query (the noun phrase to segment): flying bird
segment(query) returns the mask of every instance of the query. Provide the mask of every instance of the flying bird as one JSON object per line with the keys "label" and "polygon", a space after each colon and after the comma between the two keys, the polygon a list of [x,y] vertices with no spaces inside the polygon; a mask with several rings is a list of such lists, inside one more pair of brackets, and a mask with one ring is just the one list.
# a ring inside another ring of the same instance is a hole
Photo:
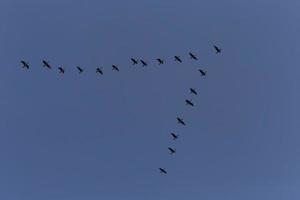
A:
{"label": "flying bird", "polygon": [[138,61],[136,59],[132,58],[131,59],[133,65],[139,64],[138,63]]}
{"label": "flying bird", "polygon": [[22,66],[23,64],[22,68],[30,69],[29,68],[29,64],[23,60],[21,62]]}
{"label": "flying bird", "polygon": [[119,71],[119,69],[116,65],[112,65],[112,70]]}
{"label": "flying bird", "polygon": [[195,95],[197,95],[197,93],[195,89],[194,88],[190,88],[190,92]]}
{"label": "flying bird", "polygon": [[164,64],[164,60],[163,60],[159,58],[155,59],[157,60],[159,65],[162,64]]}
{"label": "flying bird", "polygon": [[43,66],[48,68],[51,69],[51,67],[49,63],[50,62],[48,62],[44,60],[42,60]]}
{"label": "flying bird", "polygon": [[194,106],[194,105],[191,100],[185,100],[186,104],[187,105]]}
{"label": "flying bird", "polygon": [[182,120],[184,119],[182,119],[178,117],[177,116],[177,121],[180,125],[181,124],[185,126],[186,125],[184,121]]}
{"label": "flying bird", "polygon": [[159,168],[161,174],[167,174],[166,170],[162,168]]}
{"label": "flying bird", "polygon": [[173,138],[173,140],[178,139],[179,136],[174,133],[170,133]]}
{"label": "flying bird", "polygon": [[144,60],[140,60],[140,62],[141,62],[143,67],[147,66],[147,64]]}
{"label": "flying bird", "polygon": [[65,70],[61,67],[58,68],[59,72],[60,73],[64,74],[65,72]]}
{"label": "flying bird", "polygon": [[75,67],[77,68],[79,73],[82,73],[83,71],[83,69],[81,67],[77,66]]}
{"label": "flying bird", "polygon": [[218,47],[215,45],[214,46],[215,51],[216,49],[216,54],[221,53],[222,49]]}
{"label": "flying bird", "polygon": [[198,70],[201,74],[201,76],[206,76],[207,71],[201,70],[203,69],[198,69]]}
{"label": "flying bird", "polygon": [[174,149],[170,147],[168,147],[168,148],[170,152],[170,154],[175,154],[176,153],[176,149]]}
{"label": "flying bird", "polygon": [[195,60],[199,60],[197,58],[193,53],[189,52],[190,58]]}
{"label": "flying bird", "polygon": [[174,56],[175,61],[177,61],[181,63],[182,63],[182,61],[180,57],[178,56]]}
{"label": "flying bird", "polygon": [[97,68],[96,71],[96,73],[98,73],[102,75],[103,75],[103,73],[102,68]]}

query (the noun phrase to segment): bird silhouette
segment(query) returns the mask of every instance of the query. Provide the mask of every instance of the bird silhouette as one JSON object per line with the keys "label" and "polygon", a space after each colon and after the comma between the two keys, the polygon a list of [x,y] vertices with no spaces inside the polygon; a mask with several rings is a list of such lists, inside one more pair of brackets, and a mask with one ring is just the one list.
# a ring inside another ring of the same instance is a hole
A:
{"label": "bird silhouette", "polygon": [[161,174],[167,174],[167,171],[165,169],[161,168],[159,168]]}
{"label": "bird silhouette", "polygon": [[195,60],[199,60],[197,58],[193,53],[189,52],[190,58]]}
{"label": "bird silhouette", "polygon": [[159,58],[155,59],[157,60],[159,65],[164,64],[164,60],[163,60]]}
{"label": "bird silhouette", "polygon": [[103,73],[102,68],[96,68],[96,73],[103,75]]}
{"label": "bird silhouette", "polygon": [[178,56],[174,56],[175,61],[180,62],[178,63],[182,63],[182,61],[180,57]]}
{"label": "bird silhouette", "polygon": [[140,62],[141,62],[143,67],[147,66],[148,65],[145,61],[141,59]]}
{"label": "bird silhouette", "polygon": [[187,105],[194,106],[194,105],[191,100],[185,100],[186,104]]}
{"label": "bird silhouette", "polygon": [[182,118],[177,117],[177,121],[180,125],[181,124],[185,126],[186,125]]}
{"label": "bird silhouette", "polygon": [[198,69],[198,70],[201,74],[201,76],[206,76],[207,71],[201,70],[203,69]]}
{"label": "bird silhouette", "polygon": [[81,67],[77,66],[76,65],[77,71],[78,69],[79,74],[83,72],[84,71]]}
{"label": "bird silhouette", "polygon": [[51,67],[48,61],[42,60],[43,66],[49,68],[47,69],[51,69]]}
{"label": "bird silhouette", "polygon": [[192,88],[190,88],[190,92],[195,95],[197,95],[196,89]]}
{"label": "bird silhouette", "polygon": [[29,69],[29,65],[26,61],[22,60],[21,62],[22,66],[22,68],[24,68]]}
{"label": "bird silhouette", "polygon": [[170,147],[168,147],[168,148],[170,152],[170,154],[175,154],[176,153],[176,149],[174,149]]}
{"label": "bird silhouette", "polygon": [[138,61],[136,59],[132,58],[131,59],[133,65],[139,64],[138,63]]}
{"label": "bird silhouette", "polygon": [[178,138],[179,136],[174,133],[170,133],[173,138],[173,140],[179,139]]}
{"label": "bird silhouette", "polygon": [[222,49],[218,47],[215,45],[214,46],[215,51],[216,49],[216,54],[221,53]]}
{"label": "bird silhouette", "polygon": [[119,67],[118,69],[117,65],[112,65],[112,70],[119,71]]}
{"label": "bird silhouette", "polygon": [[59,73],[64,74],[65,72],[65,71],[62,67],[58,67]]}

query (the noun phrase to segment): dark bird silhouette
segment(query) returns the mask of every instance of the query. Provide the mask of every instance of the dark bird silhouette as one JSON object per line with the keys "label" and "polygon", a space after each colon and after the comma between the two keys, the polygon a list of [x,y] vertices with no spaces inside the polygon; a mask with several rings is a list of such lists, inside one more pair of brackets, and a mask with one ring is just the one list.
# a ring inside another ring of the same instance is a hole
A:
{"label": "dark bird silhouette", "polygon": [[144,60],[140,60],[140,62],[141,62],[143,67],[147,66],[147,64]]}
{"label": "dark bird silhouette", "polygon": [[187,105],[194,106],[194,105],[191,100],[185,100],[186,104]]}
{"label": "dark bird silhouette", "polygon": [[167,174],[166,170],[162,168],[159,168],[161,174]]}
{"label": "dark bird silhouette", "polygon": [[60,73],[64,74],[65,72],[65,71],[62,67],[58,67],[59,73]]}
{"label": "dark bird silhouette", "polygon": [[139,64],[138,63],[138,61],[136,59],[132,58],[131,59],[133,65]]}
{"label": "dark bird silhouette", "polygon": [[50,62],[48,62],[44,60],[42,60],[43,66],[48,68],[51,69],[51,67],[49,63]]}
{"label": "dark bird silhouette", "polygon": [[174,133],[170,133],[173,138],[173,140],[178,139],[179,136]]}
{"label": "dark bird silhouette", "polygon": [[214,46],[215,51],[216,49],[216,54],[221,53],[222,49],[218,47],[215,45]]}
{"label": "dark bird silhouette", "polygon": [[119,69],[116,65],[112,65],[112,70],[119,71]]}
{"label": "dark bird silhouette", "polygon": [[189,52],[190,58],[195,60],[199,60],[197,58],[193,53]]}
{"label": "dark bird silhouette", "polygon": [[184,121],[182,120],[184,119],[182,119],[178,117],[177,116],[177,121],[180,125],[181,124],[185,126],[186,125]]}
{"label": "dark bird silhouette", "polygon": [[197,93],[195,89],[194,88],[190,88],[190,92],[195,95],[197,95]]}
{"label": "dark bird silhouette", "polygon": [[23,60],[21,61],[22,67],[23,68],[29,69],[29,64]]}
{"label": "dark bird silhouette", "polygon": [[103,72],[101,68],[97,68],[96,71],[96,73],[103,75]]}
{"label": "dark bird silhouette", "polygon": [[207,71],[201,70],[203,69],[198,69],[198,70],[201,74],[201,76],[206,76]]}
{"label": "dark bird silhouette", "polygon": [[178,56],[174,56],[175,61],[182,63],[182,61],[180,57]]}
{"label": "dark bird silhouette", "polygon": [[82,73],[83,71],[83,69],[78,66],[75,67],[77,68],[79,73]]}
{"label": "dark bird silhouette", "polygon": [[168,148],[170,152],[170,154],[175,154],[176,153],[176,149],[174,149],[170,147],[168,147]]}
{"label": "dark bird silhouette", "polygon": [[163,60],[159,58],[155,59],[157,60],[159,65],[162,64],[164,64],[164,60]]}

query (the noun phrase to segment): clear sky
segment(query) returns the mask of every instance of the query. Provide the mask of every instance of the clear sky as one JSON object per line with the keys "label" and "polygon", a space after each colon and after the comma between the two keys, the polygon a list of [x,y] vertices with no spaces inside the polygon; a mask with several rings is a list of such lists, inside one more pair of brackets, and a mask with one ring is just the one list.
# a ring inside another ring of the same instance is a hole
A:
{"label": "clear sky", "polygon": [[[60,0],[0,0],[0,58],[1,62],[0,89],[0,199],[11,200],[96,200],[100,199],[113,200],[154,200],[204,199],[209,200],[296,200],[300,199],[299,94],[299,60],[300,2],[296,0],[218,0],[175,0],[171,1],[157,0],[98,0],[82,1]],[[131,66],[130,57],[140,58],[148,61],[149,67]],[[176,123],[176,116],[182,116],[188,125],[184,128]],[[42,67],[42,59],[48,60],[53,67],[50,71]],[[29,70],[21,69],[20,60],[27,60],[31,66]],[[213,48],[214,43],[223,48],[222,54],[216,55]],[[194,52],[200,60],[192,61],[188,55],[189,50]],[[181,136],[176,142],[171,139],[169,132],[175,132]],[[166,64],[158,66],[155,60],[158,56],[166,60]],[[191,99],[195,104],[194,109],[185,105],[185,99]],[[95,68],[102,66],[104,76],[95,75]],[[167,147],[177,148],[177,154],[170,156]],[[207,69],[207,77],[200,77],[199,68]],[[193,97],[189,92],[190,87],[196,88],[199,94]],[[164,176],[159,173],[158,167],[164,167],[169,173]],[[174,54],[184,59],[182,64],[174,62]],[[111,64],[119,65],[120,72],[111,71]],[[85,69],[80,76],[74,67],[78,65]],[[58,73],[58,66],[63,66],[66,71],[64,75]]]}

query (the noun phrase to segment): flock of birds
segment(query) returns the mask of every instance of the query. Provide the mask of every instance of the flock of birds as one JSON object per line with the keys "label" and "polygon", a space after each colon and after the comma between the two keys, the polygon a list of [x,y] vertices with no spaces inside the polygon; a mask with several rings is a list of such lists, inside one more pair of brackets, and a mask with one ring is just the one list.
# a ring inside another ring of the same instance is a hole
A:
{"label": "flock of birds", "polygon": [[[143,67],[147,66],[148,64],[147,62],[141,59],[130,58],[131,61],[133,65],[137,65],[137,64],[141,63]],[[52,68],[48,61],[42,60],[42,62],[43,66],[49,69],[53,69]],[[181,125],[186,126],[186,124],[183,118],[177,117],[177,123]],[[21,60],[22,67],[27,69],[31,68],[30,67],[27,61]],[[185,101],[186,105],[194,107],[194,103],[190,100],[186,99]],[[197,56],[191,52],[189,52],[189,54],[190,58],[194,60],[198,60]],[[96,73],[102,75],[104,74],[102,69],[103,68],[100,67],[96,68]],[[171,155],[175,154],[176,153],[176,149],[171,147],[168,147],[168,151],[169,150]],[[215,45],[214,44],[214,48],[216,52],[216,54],[221,53],[222,49]],[[195,88],[190,88],[190,92],[193,96],[198,94]],[[179,135],[172,132],[170,134],[173,139],[174,140],[178,139]],[[157,57],[156,61],[157,61],[159,65],[163,64],[166,62],[162,59]],[[167,170],[164,168],[162,168],[160,166],[159,170],[161,174],[167,174]],[[177,62],[182,63],[182,59],[178,56],[174,56],[174,60]],[[201,74],[201,76],[206,76],[207,72],[202,69],[198,69],[198,70]],[[58,67],[58,69],[59,73],[64,74],[66,70],[62,67]],[[76,66],[77,69],[79,74],[80,74],[85,71],[84,70],[84,69],[78,66]],[[116,65],[112,65],[112,70],[116,71],[120,71],[119,67]]]}

